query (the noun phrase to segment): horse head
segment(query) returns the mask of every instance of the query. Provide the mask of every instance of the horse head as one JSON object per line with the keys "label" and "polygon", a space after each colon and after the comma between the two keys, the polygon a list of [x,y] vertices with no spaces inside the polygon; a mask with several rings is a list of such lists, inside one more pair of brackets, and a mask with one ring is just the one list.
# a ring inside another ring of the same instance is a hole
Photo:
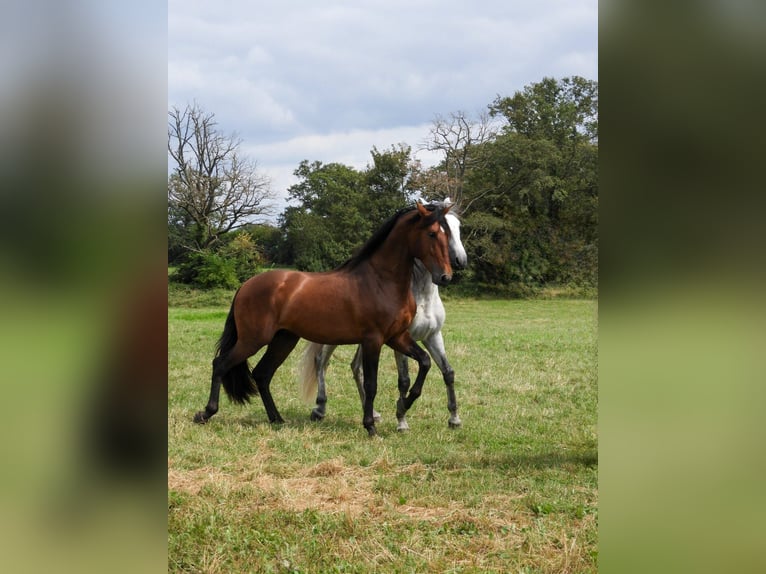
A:
{"label": "horse head", "polygon": [[449,252],[452,265],[458,269],[465,269],[468,263],[466,251],[461,241],[460,232],[460,220],[454,213],[447,213],[445,219],[449,228]]}
{"label": "horse head", "polygon": [[410,247],[413,255],[421,261],[427,270],[431,273],[431,277],[434,284],[442,286],[446,285],[452,280],[452,270],[449,246],[450,228],[445,218],[451,207],[436,207],[431,211],[421,203],[417,202],[417,221],[414,226],[410,239]]}
{"label": "horse head", "polygon": [[467,254],[461,241],[460,230],[461,223],[459,218],[455,212],[455,204],[451,201],[450,197],[446,197],[442,202],[432,202],[431,206],[446,208],[450,208],[449,213],[444,212],[446,221],[449,228],[449,249],[450,259],[452,266],[458,269],[466,269],[468,261]]}

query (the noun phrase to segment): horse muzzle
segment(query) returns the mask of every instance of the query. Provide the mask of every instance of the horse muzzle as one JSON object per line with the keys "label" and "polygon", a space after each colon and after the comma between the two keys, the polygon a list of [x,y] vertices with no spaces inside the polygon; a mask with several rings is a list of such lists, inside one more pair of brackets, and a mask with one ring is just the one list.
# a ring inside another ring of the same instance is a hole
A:
{"label": "horse muzzle", "polygon": [[452,278],[452,274],[442,273],[432,273],[432,279],[433,283],[439,286],[446,286],[451,282]]}
{"label": "horse muzzle", "polygon": [[450,262],[452,267],[458,269],[463,269],[467,268],[467,256],[464,252],[462,253],[458,253],[450,247]]}

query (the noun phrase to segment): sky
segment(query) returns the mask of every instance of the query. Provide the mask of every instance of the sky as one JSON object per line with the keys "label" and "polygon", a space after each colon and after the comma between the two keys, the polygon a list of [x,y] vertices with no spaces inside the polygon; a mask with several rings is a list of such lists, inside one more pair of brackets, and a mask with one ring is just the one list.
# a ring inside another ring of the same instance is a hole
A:
{"label": "sky", "polygon": [[340,163],[362,170],[371,162],[370,149],[384,150],[405,142],[427,167],[441,158],[421,149],[435,117],[459,111],[476,116],[499,96],[508,96],[545,77],[562,78],[577,75],[598,81],[598,0],[484,0],[464,1],[412,0],[304,1],[256,2],[245,0],[170,0],[168,4],[168,106],[184,107],[193,102],[214,115],[223,134],[235,133],[242,139],[241,152],[256,162],[261,172],[270,177],[277,199],[277,213],[284,208],[287,188],[298,181],[292,174],[302,160]]}

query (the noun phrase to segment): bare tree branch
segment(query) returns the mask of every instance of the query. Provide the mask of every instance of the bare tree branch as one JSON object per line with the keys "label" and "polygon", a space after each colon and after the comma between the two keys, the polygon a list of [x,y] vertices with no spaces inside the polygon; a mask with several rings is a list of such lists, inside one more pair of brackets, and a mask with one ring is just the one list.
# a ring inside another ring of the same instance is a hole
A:
{"label": "bare tree branch", "polygon": [[441,190],[459,204],[463,201],[463,188],[466,172],[472,165],[474,148],[493,139],[497,131],[488,113],[484,112],[480,113],[474,119],[463,111],[451,112],[447,118],[437,115],[434,119],[429,134],[429,139],[424,142],[421,149],[443,153],[443,172],[440,176],[432,172],[432,179],[429,183],[429,187]]}
{"label": "bare tree branch", "polygon": [[256,163],[239,157],[238,150],[242,142],[235,134],[225,136],[218,129],[214,114],[205,112],[194,103],[182,110],[176,107],[170,108],[168,126],[168,153],[177,166],[168,180],[168,205],[185,213],[194,225],[189,231],[195,249],[203,249],[217,241],[225,233],[255,220],[272,214],[273,205],[270,201],[274,198],[269,178],[258,171]]}

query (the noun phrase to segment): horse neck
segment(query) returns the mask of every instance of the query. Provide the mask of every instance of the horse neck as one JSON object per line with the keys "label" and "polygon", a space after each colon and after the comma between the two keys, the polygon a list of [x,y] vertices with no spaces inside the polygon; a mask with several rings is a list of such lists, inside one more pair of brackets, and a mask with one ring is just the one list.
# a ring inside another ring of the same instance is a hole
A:
{"label": "horse neck", "polygon": [[396,286],[399,294],[406,298],[411,288],[414,263],[414,258],[407,244],[406,230],[401,225],[397,225],[391,232],[386,240],[370,257],[368,262],[369,266],[380,280],[380,286]]}
{"label": "horse neck", "polygon": [[417,303],[421,303],[429,300],[433,297],[435,292],[438,293],[438,287],[433,283],[431,275],[422,263],[418,259],[413,264],[412,279],[412,284],[411,288]]}

